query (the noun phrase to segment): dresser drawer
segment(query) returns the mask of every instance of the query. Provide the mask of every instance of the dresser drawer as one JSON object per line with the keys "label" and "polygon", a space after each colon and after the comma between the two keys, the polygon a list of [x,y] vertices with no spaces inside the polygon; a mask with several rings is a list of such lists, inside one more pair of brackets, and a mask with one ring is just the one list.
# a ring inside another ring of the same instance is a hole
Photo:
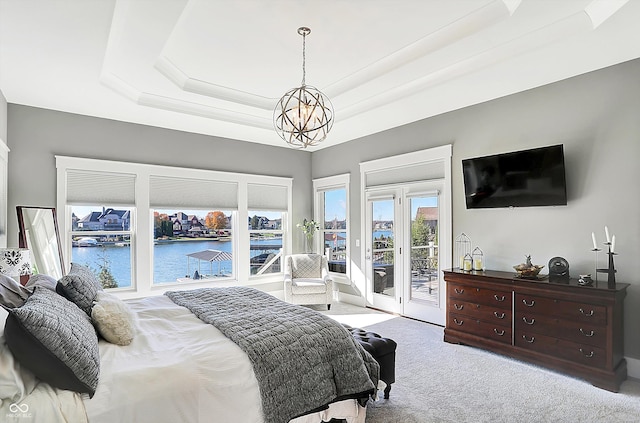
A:
{"label": "dresser drawer", "polygon": [[555,299],[525,294],[516,293],[515,298],[515,311],[533,313],[570,321],[583,322],[598,325],[607,325],[607,309],[605,306],[576,302]]}
{"label": "dresser drawer", "polygon": [[571,361],[575,363],[602,368],[606,366],[607,361],[606,350],[595,346],[577,343],[523,330],[515,330],[514,344],[518,347],[532,350]]}
{"label": "dresser drawer", "polygon": [[447,322],[447,327],[453,329],[462,331],[488,339],[494,340],[508,344],[511,344],[512,340],[512,335],[511,327],[501,326],[486,322],[463,315],[452,313],[448,313]]}
{"label": "dresser drawer", "polygon": [[512,305],[512,291],[504,291],[460,285],[453,283],[448,283],[448,295],[450,299],[460,300],[475,303],[490,305],[503,309],[511,309]]}
{"label": "dresser drawer", "polygon": [[511,318],[512,314],[510,309],[499,308],[492,305],[479,304],[460,300],[456,298],[449,298],[449,312],[470,317],[490,323],[503,326],[511,327]]}
{"label": "dresser drawer", "polygon": [[542,334],[583,344],[587,344],[602,348],[606,348],[607,328],[596,324],[591,324],[587,322],[576,322],[532,313],[522,312],[517,312],[515,320],[515,329],[533,333]]}

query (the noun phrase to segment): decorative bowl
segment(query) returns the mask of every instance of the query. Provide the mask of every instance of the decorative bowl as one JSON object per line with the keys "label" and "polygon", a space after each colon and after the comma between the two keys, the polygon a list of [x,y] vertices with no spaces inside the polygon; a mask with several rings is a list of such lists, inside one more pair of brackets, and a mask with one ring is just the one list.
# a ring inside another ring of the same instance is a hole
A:
{"label": "decorative bowl", "polygon": [[519,277],[526,278],[536,278],[539,273],[545,265],[532,265],[520,264],[512,267],[517,271]]}

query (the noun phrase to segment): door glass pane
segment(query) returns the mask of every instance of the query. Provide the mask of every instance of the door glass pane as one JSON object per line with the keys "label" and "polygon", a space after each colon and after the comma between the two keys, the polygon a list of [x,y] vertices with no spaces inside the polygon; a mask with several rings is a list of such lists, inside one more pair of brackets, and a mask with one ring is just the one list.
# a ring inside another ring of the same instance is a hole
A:
{"label": "door glass pane", "polygon": [[376,200],[372,202],[372,261],[372,275],[373,279],[374,293],[395,297],[394,270],[395,261],[394,244],[394,199],[384,200]]}
{"label": "door glass pane", "polygon": [[439,297],[438,229],[439,215],[437,195],[410,197],[411,224],[411,300],[425,301],[438,307]]}
{"label": "door glass pane", "polygon": [[323,213],[324,219],[322,231],[324,238],[324,253],[327,257],[330,271],[345,274],[347,265],[347,218],[346,207],[347,201],[345,188],[324,191],[323,196],[323,200],[324,208]]}

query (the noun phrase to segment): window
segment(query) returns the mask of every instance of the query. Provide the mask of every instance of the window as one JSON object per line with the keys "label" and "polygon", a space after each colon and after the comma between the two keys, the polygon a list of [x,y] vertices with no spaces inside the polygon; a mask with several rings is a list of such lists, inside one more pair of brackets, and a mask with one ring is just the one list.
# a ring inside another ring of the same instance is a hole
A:
{"label": "window", "polygon": [[282,257],[286,244],[284,243],[285,235],[287,205],[291,202],[290,197],[290,190],[284,189],[283,185],[277,185],[258,183],[249,183],[247,187],[248,207],[249,207],[248,218],[249,255],[250,259],[249,268],[250,276],[257,277],[274,273],[279,273],[283,272],[282,263]]}
{"label": "window", "polygon": [[226,210],[153,209],[153,284],[175,283],[175,281],[186,282],[202,280],[214,280],[222,278],[233,278],[234,274],[233,257],[233,211]]}
{"label": "window", "polygon": [[350,261],[349,256],[348,205],[348,193],[349,175],[341,175],[332,177],[314,180],[314,187],[316,203],[316,221],[320,222],[319,238],[322,243],[322,250],[327,257],[330,271],[336,273],[347,275]]}
{"label": "window", "polygon": [[278,273],[282,271],[281,265],[282,263],[283,239],[282,223],[283,217],[281,212],[253,211],[249,211],[249,222],[248,226],[250,242],[250,275],[254,276],[258,276],[271,273]]}
{"label": "window", "polygon": [[73,205],[71,209],[71,229],[68,233],[71,246],[71,262],[85,265],[94,271],[103,288],[130,288],[132,284],[132,256],[131,252],[132,230],[132,207],[87,206]]}
{"label": "window", "polygon": [[[290,228],[286,217],[290,212],[292,179],[288,178],[234,173],[56,156],[59,224],[65,260],[85,263],[97,272],[107,267],[116,283],[107,286],[134,292],[123,296],[151,295],[154,291],[187,284],[193,286],[249,284],[251,278],[260,275],[265,283],[281,278],[280,259],[290,244]],[[256,267],[257,248],[253,247],[262,243],[265,260]],[[258,227],[237,224],[250,218],[258,215]]]}

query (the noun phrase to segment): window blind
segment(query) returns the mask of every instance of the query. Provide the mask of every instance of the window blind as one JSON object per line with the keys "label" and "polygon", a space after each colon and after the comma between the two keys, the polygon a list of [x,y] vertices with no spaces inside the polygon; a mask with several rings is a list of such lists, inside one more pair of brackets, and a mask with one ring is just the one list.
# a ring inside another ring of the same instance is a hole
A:
{"label": "window blind", "polygon": [[443,178],[445,173],[444,161],[431,161],[418,163],[406,166],[383,169],[384,170],[366,172],[366,188],[401,183],[413,182]]}
{"label": "window blind", "polygon": [[124,205],[135,205],[135,187],[136,175],[127,173],[104,172],[96,171],[68,169],[66,173],[67,203],[72,205],[77,204]]}
{"label": "window blind", "polygon": [[248,206],[249,210],[264,211],[287,211],[288,207],[288,193],[287,186],[277,185],[272,185],[249,183],[247,187],[248,191]]}
{"label": "window blind", "polygon": [[181,207],[188,208],[234,210],[238,209],[238,184],[235,182],[212,180],[171,177],[152,175],[149,180],[150,186],[150,206],[154,208],[170,208]]}

